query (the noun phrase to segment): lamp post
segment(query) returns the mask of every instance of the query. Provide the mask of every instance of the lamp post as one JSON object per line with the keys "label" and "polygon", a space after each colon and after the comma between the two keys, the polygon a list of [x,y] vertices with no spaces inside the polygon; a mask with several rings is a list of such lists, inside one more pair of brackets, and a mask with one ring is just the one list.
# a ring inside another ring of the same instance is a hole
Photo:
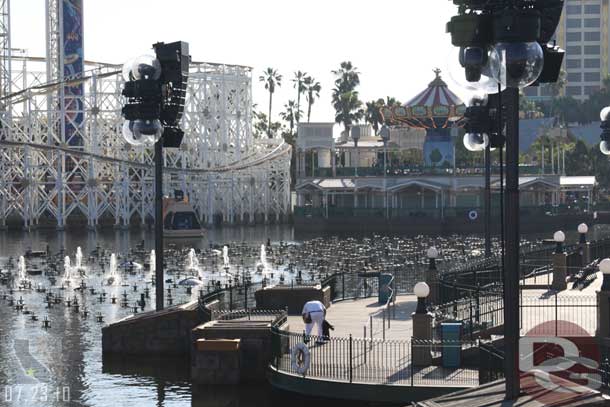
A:
{"label": "lamp post", "polygon": [[520,393],[519,352],[519,305],[518,301],[519,262],[519,91],[535,82],[542,83],[556,82],[561,68],[564,52],[553,46],[547,46],[559,22],[563,7],[563,0],[550,2],[535,0],[528,2],[505,1],[487,2],[476,0],[453,1],[460,6],[458,15],[453,17],[447,25],[447,31],[451,33],[452,43],[458,49],[459,57],[457,61],[463,69],[460,82],[474,90],[486,93],[496,93],[503,88],[499,117],[504,117],[506,126],[506,189],[504,206],[506,225],[504,232],[505,244],[504,279],[504,335],[506,400],[516,400]]}
{"label": "lamp post", "polygon": [[603,274],[603,281],[600,289],[597,293],[597,323],[596,336],[600,338],[606,338],[610,336],[610,259],[606,258],[599,263],[599,269]]}
{"label": "lamp post", "polygon": [[556,245],[555,253],[557,254],[564,253],[563,243],[565,242],[565,235],[563,231],[558,231],[554,233],[553,240],[555,241]]}
{"label": "lamp post", "polygon": [[184,107],[190,59],[187,42],[177,42],[166,44],[161,42],[153,45],[155,56],[141,56],[125,64],[123,68],[123,75],[126,82],[122,93],[127,100],[122,109],[122,115],[126,120],[123,125],[123,136],[128,143],[136,147],[154,147],[154,178],[155,192],[154,203],[155,223],[154,227],[155,239],[155,272],[156,310],[160,311],[164,309],[163,228],[163,147],[174,148],[180,147],[184,133],[179,126]]}
{"label": "lamp post", "polygon": [[429,261],[429,266],[427,272],[426,270],[425,279],[427,284],[430,289],[430,302],[434,304],[438,304],[440,295],[439,290],[438,276],[438,272],[436,266],[436,260],[438,257],[439,253],[436,247],[433,246],[427,249],[426,255]]}
{"label": "lamp post", "polygon": [[581,266],[584,267],[590,263],[591,261],[590,245],[587,241],[587,234],[589,229],[587,224],[583,223],[578,225],[577,230],[579,234],[579,242],[581,257]]}
{"label": "lamp post", "polygon": [[430,366],[432,363],[432,358],[431,349],[432,351],[431,341],[433,337],[432,332],[432,325],[433,315],[427,312],[426,298],[430,295],[430,287],[424,282],[418,282],[414,287],[414,293],[417,298],[417,306],[416,310],[412,315],[413,327],[412,356],[412,362],[414,366]]}

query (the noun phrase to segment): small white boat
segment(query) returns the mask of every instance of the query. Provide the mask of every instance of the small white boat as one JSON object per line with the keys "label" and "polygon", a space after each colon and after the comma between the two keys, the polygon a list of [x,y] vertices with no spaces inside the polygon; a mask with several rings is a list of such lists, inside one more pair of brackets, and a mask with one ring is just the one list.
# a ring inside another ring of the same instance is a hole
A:
{"label": "small white boat", "polygon": [[192,238],[203,237],[205,233],[205,229],[201,225],[191,204],[185,199],[180,199],[164,198],[164,208],[163,212],[164,216],[164,236],[174,238]]}

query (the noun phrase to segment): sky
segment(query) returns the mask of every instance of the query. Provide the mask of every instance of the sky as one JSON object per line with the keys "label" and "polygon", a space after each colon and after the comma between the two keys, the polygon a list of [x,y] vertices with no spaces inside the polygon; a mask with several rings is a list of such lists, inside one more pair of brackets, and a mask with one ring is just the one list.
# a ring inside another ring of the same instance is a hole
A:
{"label": "sky", "polygon": [[[445,33],[445,24],[457,11],[451,0],[214,0],[84,0],[85,20],[85,59],[119,64],[137,55],[151,53],[151,44],[159,41],[170,42],[181,40],[189,42],[192,60],[240,64],[253,67],[253,97],[260,110],[267,112],[268,94],[258,79],[266,67],[276,68],[283,76],[282,86],[274,96],[274,118],[289,99],[296,99],[296,91],[291,80],[298,69],[315,77],[322,85],[321,97],[312,107],[312,122],[334,122],[334,111],[331,105],[332,73],[342,61],[351,60],[361,74],[360,100],[367,101],[391,95],[404,103],[426,87],[434,77],[432,70],[437,67],[445,71],[448,64],[447,55],[451,48],[449,35]],[[12,48],[27,49],[30,56],[45,56],[45,0],[12,0],[11,4]],[[302,110],[306,113],[306,104],[302,100]]]}

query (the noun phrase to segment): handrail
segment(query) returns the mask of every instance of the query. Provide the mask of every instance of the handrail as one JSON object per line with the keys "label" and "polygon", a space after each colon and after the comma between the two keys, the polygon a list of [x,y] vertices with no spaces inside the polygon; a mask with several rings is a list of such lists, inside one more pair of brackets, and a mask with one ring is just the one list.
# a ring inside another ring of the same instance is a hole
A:
{"label": "handrail", "polygon": [[381,328],[382,336],[382,340],[385,340],[386,322],[387,320],[388,328],[389,330],[390,326],[391,313],[392,312],[388,311],[393,300],[395,305],[395,298],[394,291],[392,287],[394,280],[394,275],[392,275],[390,280],[387,284],[390,294],[387,299],[384,305],[383,305],[377,310],[369,314],[366,323],[365,321],[363,332],[366,339],[367,323],[369,324],[370,338],[373,339],[376,333],[380,332],[379,330],[375,330],[373,326],[373,321],[380,315],[382,315],[382,324]]}

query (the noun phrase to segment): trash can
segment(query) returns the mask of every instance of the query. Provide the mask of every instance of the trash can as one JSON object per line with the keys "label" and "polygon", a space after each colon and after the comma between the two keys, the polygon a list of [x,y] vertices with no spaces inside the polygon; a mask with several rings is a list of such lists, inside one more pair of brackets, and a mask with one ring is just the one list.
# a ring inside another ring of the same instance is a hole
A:
{"label": "trash can", "polygon": [[462,324],[460,321],[455,323],[441,323],[442,347],[442,363],[443,367],[454,368],[460,367],[461,363],[461,338]]}
{"label": "trash can", "polygon": [[385,304],[391,296],[392,292],[390,285],[393,277],[391,274],[380,273],[378,279],[378,300],[379,304]]}

